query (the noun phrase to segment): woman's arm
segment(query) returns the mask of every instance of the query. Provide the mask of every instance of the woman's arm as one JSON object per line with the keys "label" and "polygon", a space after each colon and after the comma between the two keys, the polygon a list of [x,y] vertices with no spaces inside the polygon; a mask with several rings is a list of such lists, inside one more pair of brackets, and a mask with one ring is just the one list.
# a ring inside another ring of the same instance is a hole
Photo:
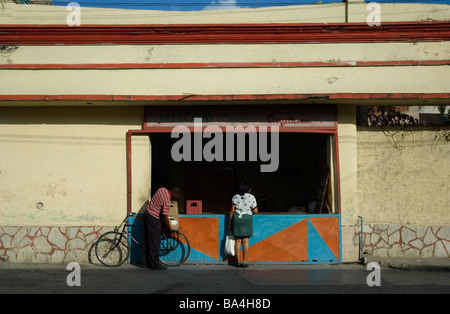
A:
{"label": "woman's arm", "polygon": [[259,213],[258,212],[257,204],[256,200],[254,196],[252,196],[252,202],[251,206],[254,206],[253,210],[252,208],[252,213],[255,214]]}
{"label": "woman's arm", "polygon": [[235,205],[232,205],[230,210],[229,221],[228,230],[231,230],[231,224],[233,215],[235,211]]}

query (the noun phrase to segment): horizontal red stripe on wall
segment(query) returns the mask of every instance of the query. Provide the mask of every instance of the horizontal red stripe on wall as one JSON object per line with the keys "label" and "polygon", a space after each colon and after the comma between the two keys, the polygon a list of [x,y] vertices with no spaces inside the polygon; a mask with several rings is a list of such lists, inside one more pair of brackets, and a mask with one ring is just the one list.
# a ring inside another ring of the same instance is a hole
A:
{"label": "horizontal red stripe on wall", "polygon": [[65,25],[0,25],[1,44],[14,45],[96,44],[198,44],[243,43],[294,43],[391,42],[441,41],[450,40],[450,22],[422,21],[413,22],[387,22],[377,26],[370,27],[365,23],[339,23],[283,24],[229,24],[163,25],[85,25],[72,27]]}
{"label": "horizontal red stripe on wall", "polygon": [[351,67],[355,66],[359,67],[392,66],[423,66],[450,65],[450,60],[401,60],[397,61],[353,61],[331,62],[223,62],[201,63],[102,63],[80,64],[1,64],[0,69],[22,69],[26,70],[33,69],[42,69],[46,70],[55,69],[175,69],[198,68],[261,68],[306,67]]}
{"label": "horizontal red stripe on wall", "polygon": [[253,95],[249,94],[231,95],[197,95],[193,94],[179,95],[0,95],[0,101],[57,101],[61,100],[66,101],[155,101],[207,101],[256,100],[318,100],[342,100],[349,99],[353,100],[378,99],[395,99],[399,100],[403,99],[407,100],[428,99],[450,99],[450,93],[332,93],[328,94],[257,94]]}

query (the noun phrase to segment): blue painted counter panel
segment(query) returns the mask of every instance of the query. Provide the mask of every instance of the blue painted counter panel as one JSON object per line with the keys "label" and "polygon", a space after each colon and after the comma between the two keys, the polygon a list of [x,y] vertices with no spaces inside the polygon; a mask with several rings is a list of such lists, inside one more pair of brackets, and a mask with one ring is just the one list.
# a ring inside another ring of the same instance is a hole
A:
{"label": "blue painted counter panel", "polygon": [[[249,262],[258,263],[331,263],[339,262],[342,258],[341,247],[341,227],[339,214],[319,215],[293,214],[261,214],[253,216],[253,227],[254,233],[249,242]],[[225,238],[227,233],[229,216],[222,214],[180,215],[180,230],[189,240],[192,250],[186,263],[227,263],[235,258],[224,255]],[[130,217],[130,232],[139,242],[142,237],[142,229],[139,215]],[[131,241],[131,262],[136,263],[140,261],[141,249]]]}

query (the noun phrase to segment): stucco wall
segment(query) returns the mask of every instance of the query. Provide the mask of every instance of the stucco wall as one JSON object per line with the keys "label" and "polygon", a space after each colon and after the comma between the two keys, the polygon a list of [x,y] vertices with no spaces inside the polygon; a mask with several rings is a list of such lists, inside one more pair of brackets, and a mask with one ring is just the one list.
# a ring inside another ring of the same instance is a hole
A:
{"label": "stucco wall", "polygon": [[[94,95],[187,95],[191,94],[206,95],[229,94],[227,95],[294,93],[336,93],[340,92],[359,93],[395,93],[399,90],[405,93],[448,93],[450,89],[447,83],[450,79],[449,66],[407,67],[391,67],[387,66],[380,68],[375,67],[371,68],[354,67],[350,68],[279,68],[253,69],[215,69],[141,70],[74,70],[70,71],[52,70],[2,70],[0,93],[6,95],[63,95],[67,94]],[[62,81],[67,83],[63,85],[57,83]],[[104,82],[100,86],[97,82]],[[261,81],[261,77],[267,78]],[[124,85],[125,80],[128,84]]]}
{"label": "stucco wall", "polygon": [[[0,55],[1,74],[0,79],[0,94],[5,95],[217,95],[327,93],[446,93],[450,91],[447,83],[450,79],[449,65],[401,66],[391,64],[359,66],[356,62],[427,61],[442,61],[450,52],[450,42],[421,42],[415,43],[272,44],[242,45],[231,44],[209,45],[123,45],[101,46],[97,45],[63,46],[21,46],[9,53]],[[262,67],[254,66],[258,62],[342,62],[342,66],[300,66],[280,67],[275,65]],[[190,68],[189,63],[226,63],[231,62],[248,64],[238,68],[223,68],[217,65],[200,68]],[[150,64],[185,64],[172,68],[145,68]],[[58,68],[62,65],[79,65],[76,69]],[[109,68],[95,68],[104,64],[114,64]],[[41,69],[35,70],[34,65],[46,65]],[[127,68],[127,64],[132,64],[136,68]]]}
{"label": "stucco wall", "polygon": [[430,128],[411,129],[363,127],[358,127],[357,135],[358,171],[358,211],[367,223],[396,224],[450,225],[450,197],[448,192],[450,188],[450,144],[443,135],[450,133],[450,128]]}
{"label": "stucco wall", "polygon": [[359,61],[363,62],[372,61],[395,61],[414,60],[419,61],[446,60],[450,53],[450,42],[445,41],[441,42],[414,42],[354,43],[315,43],[295,44],[273,43],[261,44],[192,44],[186,45],[176,44],[166,45],[148,44],[136,45],[24,45],[8,53],[0,54],[0,65],[33,65],[42,64],[71,65],[80,64],[84,65],[113,64],[141,64],[145,66],[151,63],[159,64],[164,63],[174,64],[181,63],[209,63],[296,62],[347,62],[349,66]]}
{"label": "stucco wall", "polygon": [[[125,216],[127,209],[127,199],[126,132],[130,129],[138,129],[142,126],[143,108],[139,107],[125,108],[113,107],[91,108],[84,107],[72,108],[15,108],[1,107],[0,112],[0,217],[1,225],[18,226],[111,226],[120,222]],[[133,157],[133,169],[141,169],[133,172],[133,204],[137,211],[148,198],[150,179],[150,168],[149,155],[150,145],[148,137],[132,137]]]}
{"label": "stucco wall", "polygon": [[[393,257],[450,257],[450,199],[449,195],[450,157],[449,127],[441,128],[434,127],[405,129],[394,127],[377,128],[373,127],[359,127],[357,132],[358,154],[358,215],[363,216],[364,251],[374,256]],[[360,225],[355,230],[355,244],[359,245]]]}
{"label": "stucco wall", "polygon": [[358,247],[354,240],[355,233],[354,226],[357,222],[357,210],[358,208],[356,167],[357,163],[356,118],[356,106],[352,105],[343,105],[338,107],[338,148],[340,179],[339,185],[340,197],[341,226],[342,257],[344,261],[353,261],[358,259]]}
{"label": "stucco wall", "polygon": [[[351,22],[365,22],[371,10],[368,10],[367,3],[362,3],[358,0],[349,0],[348,3],[337,3],[287,6],[251,9],[202,11],[186,12],[108,9],[100,8],[81,8],[81,24],[180,24],[213,23],[341,23],[346,21]],[[70,11],[63,6],[25,5],[20,5],[12,3],[6,3],[4,12],[0,17],[0,24],[65,24]],[[381,22],[402,21],[449,20],[450,14],[450,5],[408,3],[380,3],[381,12]]]}

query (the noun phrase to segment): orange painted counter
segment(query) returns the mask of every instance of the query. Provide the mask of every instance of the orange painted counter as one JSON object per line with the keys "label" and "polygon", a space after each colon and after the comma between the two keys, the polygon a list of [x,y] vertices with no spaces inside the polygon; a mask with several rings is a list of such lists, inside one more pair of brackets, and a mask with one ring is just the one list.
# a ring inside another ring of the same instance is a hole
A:
{"label": "orange painted counter", "polygon": [[[267,214],[253,215],[253,235],[250,239],[249,256],[248,262],[259,263],[333,263],[342,261],[341,246],[341,227],[339,214],[327,214],[323,215],[307,214]],[[228,263],[228,258],[224,253],[225,238],[228,230],[228,222],[229,216],[225,214],[203,214],[199,215],[180,215],[180,230],[189,239],[191,250],[187,263],[203,263],[207,264]],[[131,232],[136,237],[141,237],[140,220],[134,219]],[[139,246],[132,246],[131,262],[138,262],[141,254]]]}

